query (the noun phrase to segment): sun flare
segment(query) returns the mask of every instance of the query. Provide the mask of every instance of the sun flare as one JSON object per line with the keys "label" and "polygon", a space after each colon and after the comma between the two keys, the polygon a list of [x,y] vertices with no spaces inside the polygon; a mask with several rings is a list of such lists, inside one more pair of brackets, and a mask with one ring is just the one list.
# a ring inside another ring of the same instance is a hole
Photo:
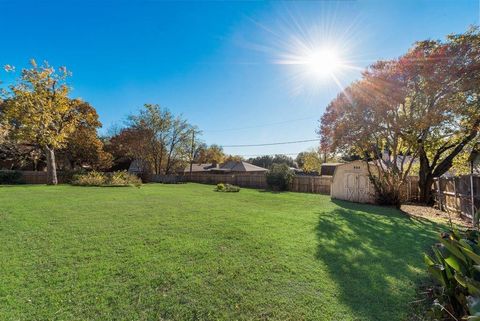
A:
{"label": "sun flare", "polygon": [[322,78],[334,75],[334,74],[341,66],[341,62],[340,58],[338,54],[335,50],[331,49],[319,49],[313,51],[307,55],[305,61],[304,66],[307,70],[306,71],[310,73],[316,77]]}

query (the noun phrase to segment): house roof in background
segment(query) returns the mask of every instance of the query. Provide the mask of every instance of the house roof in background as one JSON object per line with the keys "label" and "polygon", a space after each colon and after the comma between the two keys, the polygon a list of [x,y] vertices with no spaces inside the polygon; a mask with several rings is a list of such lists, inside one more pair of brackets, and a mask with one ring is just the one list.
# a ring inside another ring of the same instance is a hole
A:
{"label": "house roof in background", "polygon": [[[216,167],[211,163],[194,164],[196,163],[192,164],[192,172],[202,172],[207,171],[214,167]],[[187,165],[184,171],[185,172],[189,172],[190,170],[190,165]]]}
{"label": "house roof in background", "polygon": [[256,172],[263,171],[261,172],[269,171],[265,168],[261,167],[242,161],[230,161],[225,163],[220,166],[221,169],[228,170],[236,172]]}
{"label": "house roof in background", "polygon": [[[207,172],[211,171],[226,172],[264,172],[269,171],[265,168],[261,167],[242,161],[230,161],[218,166],[214,165],[210,163],[198,164],[192,164],[192,172]],[[185,173],[188,173],[190,170],[190,164],[184,170]]]}

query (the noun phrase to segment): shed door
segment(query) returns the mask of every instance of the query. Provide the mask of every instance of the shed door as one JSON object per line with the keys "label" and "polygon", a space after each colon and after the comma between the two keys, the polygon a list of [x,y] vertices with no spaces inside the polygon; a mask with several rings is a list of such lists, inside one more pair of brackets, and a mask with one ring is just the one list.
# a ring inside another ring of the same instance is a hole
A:
{"label": "shed door", "polygon": [[368,202],[370,194],[370,183],[368,177],[364,175],[357,173],[345,173],[345,179],[344,177],[345,187],[345,193],[347,201],[358,202]]}

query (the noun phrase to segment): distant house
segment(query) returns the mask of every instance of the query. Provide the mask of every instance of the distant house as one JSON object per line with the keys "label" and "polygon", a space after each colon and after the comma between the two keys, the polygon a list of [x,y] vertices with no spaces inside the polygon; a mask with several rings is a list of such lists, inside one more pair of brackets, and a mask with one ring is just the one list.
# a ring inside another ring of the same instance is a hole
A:
{"label": "distant house", "polygon": [[[217,166],[216,164],[208,163],[204,163],[202,164],[192,164],[192,171],[193,173],[204,172],[208,172],[210,169],[218,167]],[[184,173],[189,173],[190,171],[190,165],[189,165],[184,169]]]}
{"label": "distant house", "polygon": [[[260,173],[264,173],[268,171],[266,168],[261,167],[242,161],[230,161],[220,165],[211,163],[201,164],[192,164],[192,173],[203,173],[201,172],[210,173],[253,173],[251,174]],[[190,172],[190,164],[184,169],[184,173],[187,174]]]}
{"label": "distant house", "polygon": [[146,161],[139,159],[134,159],[130,164],[129,169],[128,167],[128,172],[135,173],[133,174],[138,174],[147,172],[147,174],[150,170],[150,164]]}

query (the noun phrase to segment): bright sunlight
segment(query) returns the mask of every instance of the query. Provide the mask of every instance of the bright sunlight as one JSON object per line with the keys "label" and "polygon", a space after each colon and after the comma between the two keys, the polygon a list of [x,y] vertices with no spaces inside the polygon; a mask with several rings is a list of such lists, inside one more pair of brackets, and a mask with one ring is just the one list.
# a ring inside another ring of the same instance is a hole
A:
{"label": "bright sunlight", "polygon": [[307,69],[306,71],[310,73],[315,77],[323,78],[331,76],[342,67],[341,61],[339,56],[337,52],[333,49],[320,49],[313,51],[307,55],[305,60],[304,65]]}

